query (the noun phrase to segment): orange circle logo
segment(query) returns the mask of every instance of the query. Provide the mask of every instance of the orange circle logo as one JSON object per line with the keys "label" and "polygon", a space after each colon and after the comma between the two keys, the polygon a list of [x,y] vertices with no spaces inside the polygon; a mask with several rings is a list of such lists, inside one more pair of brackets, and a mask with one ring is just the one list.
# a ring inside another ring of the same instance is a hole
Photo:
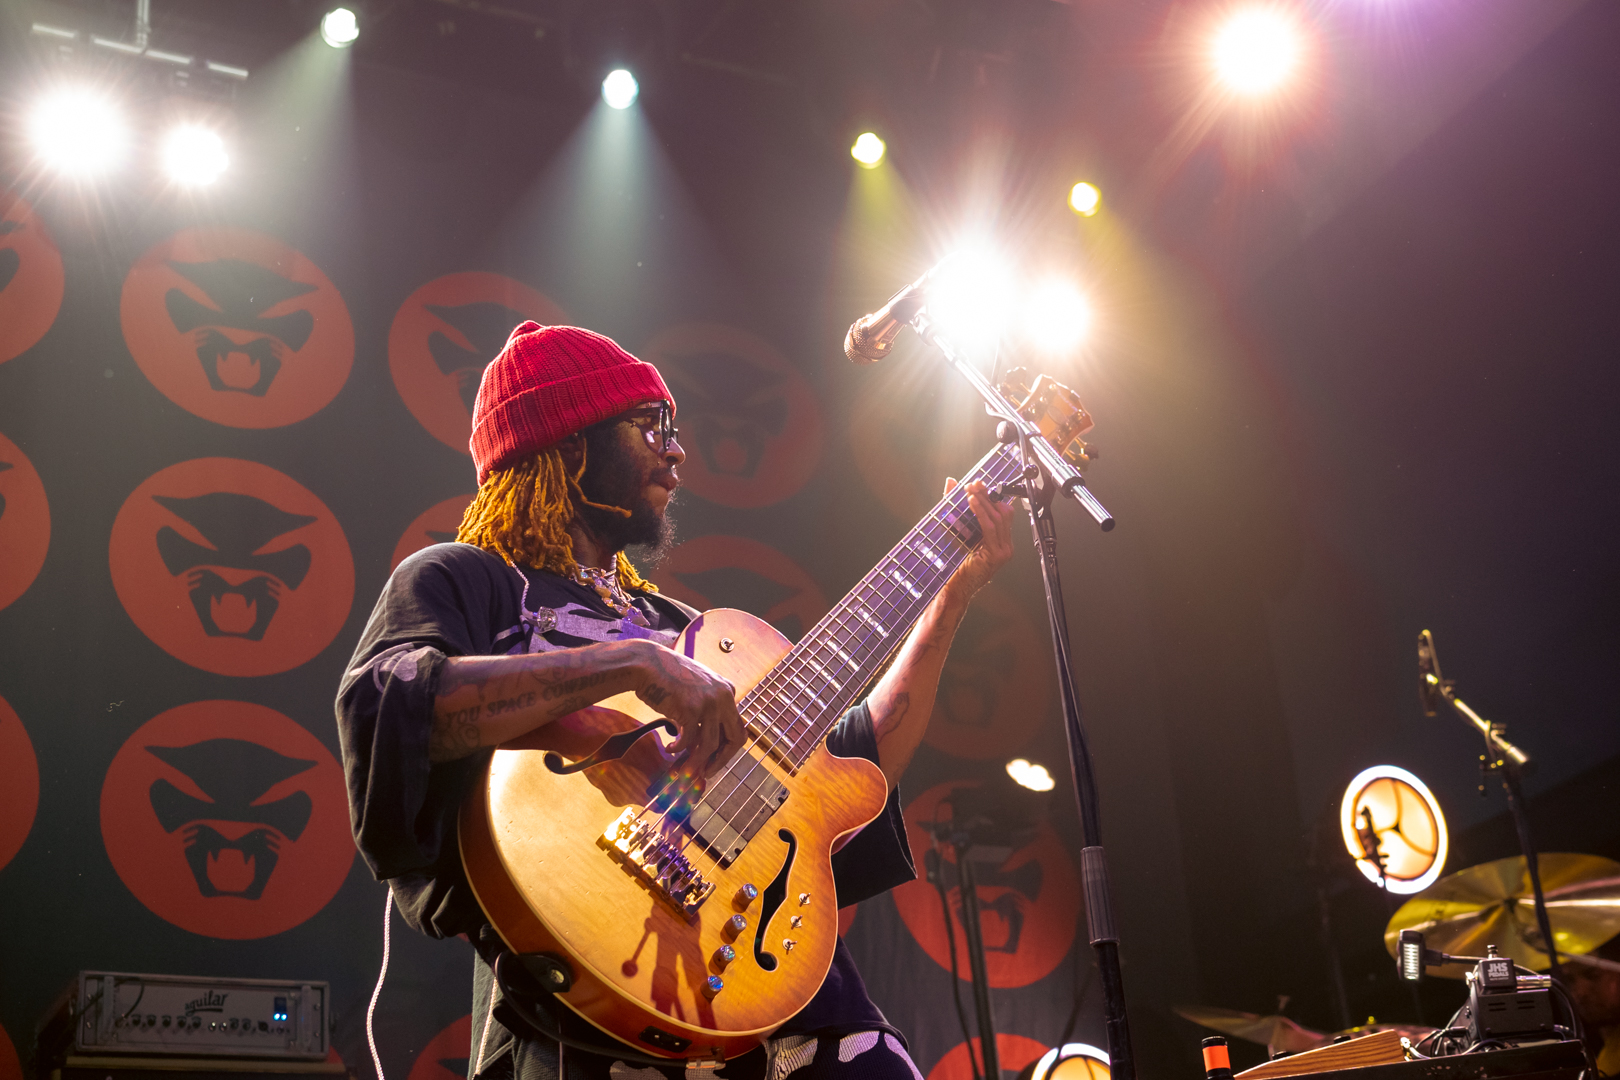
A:
{"label": "orange circle logo", "polygon": [[124,338],[134,360],[154,386],[179,406],[208,421],[237,428],[262,429],[289,425],[315,414],[335,397],[350,373],[355,349],[352,321],[342,297],[320,269],[304,255],[270,236],[235,228],[185,229],[149,249],[130,271],[123,286],[120,309]]}
{"label": "orange circle logo", "polygon": [[567,322],[563,310],[543,294],[512,279],[489,272],[465,272],[440,277],[420,287],[407,298],[393,319],[388,338],[388,359],[393,382],[410,412],[430,434],[451,448],[470,456],[471,412],[483,371],[505,344],[512,330],[527,319],[549,326]]}
{"label": "orange circle logo", "polygon": [[14,443],[0,434],[0,608],[4,608],[20,597],[34,581],[43,566],[50,540],[49,509],[43,484],[30,461]]}
{"label": "orange circle logo", "polygon": [[688,324],[664,330],[646,344],[642,358],[656,365],[677,401],[681,443],[689,456],[680,471],[684,485],[706,501],[733,508],[756,508],[780,502],[799,491],[818,467],[822,452],[822,418],[815,394],[794,366],[765,340],[737,328],[716,324]]}
{"label": "orange circle logo", "polygon": [[55,321],[64,293],[64,276],[61,255],[43,224],[27,201],[13,194],[0,193],[0,363],[12,359],[26,351],[39,341]]}
{"label": "orange circle logo", "polygon": [[23,1074],[20,1062],[14,1046],[4,1028],[0,1026],[0,1080],[23,1080]]}
{"label": "orange circle logo", "polygon": [[453,541],[463,516],[475,495],[469,494],[450,498],[434,505],[417,517],[407,528],[394,549],[391,566],[391,573],[408,556],[431,545]]}
{"label": "orange circle logo", "polygon": [[315,657],[333,640],[348,616],[354,593],[354,568],[349,546],[334,515],[316,496],[284,474],[256,462],[206,457],[171,466],[150,477],[127,498],[113,525],[109,557],[113,585],[126,611],[143,633],[172,656],[204,671],[233,676],[258,676],[288,671]]}
{"label": "orange circle logo", "polygon": [[[1002,988],[1027,986],[1049,975],[1068,954],[1081,919],[1079,879],[1072,860],[1049,821],[1040,822],[1034,839],[997,866],[975,863],[982,940],[990,985]],[[948,937],[936,887],[922,878],[897,887],[892,895],[903,922],[926,953],[943,968],[949,969]],[[933,843],[928,827],[952,790],[977,786],[976,782],[947,782],[926,791],[906,807],[904,814],[911,848],[919,863]],[[970,970],[964,934],[956,933],[958,971]],[[958,929],[963,916],[960,889],[953,886],[948,893]],[[953,848],[944,847],[944,861],[952,867],[946,878],[955,881]]]}
{"label": "orange circle logo", "polygon": [[941,676],[935,709],[924,739],[931,746],[957,757],[978,760],[1005,758],[1023,746],[1047,717],[1052,690],[1047,658],[1051,650],[1024,610],[993,583],[980,591],[960,627]]}
{"label": "orange circle logo", "polygon": [[454,1021],[443,1029],[418,1053],[408,1076],[408,1080],[464,1080],[470,1073],[471,1018],[469,1014]]}
{"label": "orange circle logo", "polygon": [[818,585],[795,561],[773,548],[753,540],[727,535],[708,535],[678,544],[653,574],[655,584],[672,598],[703,610],[715,607],[737,608],[762,618],[792,640],[796,640],[825,614],[830,607]]}
{"label": "orange circle logo", "polygon": [[104,781],[100,807],[101,830],[109,857],[122,882],[151,912],[186,931],[209,937],[236,940],[266,938],[301,924],[322,909],[344,883],[356,851],[350,836],[346,792],[341,768],[322,742],[283,714],[261,705],[235,701],[202,701],[176,707],[158,715],[135,732],[115,756]]}
{"label": "orange circle logo", "polygon": [[[1045,1054],[1048,1048],[1035,1040],[1015,1034],[997,1033],[996,1038],[999,1064],[1003,1073],[1018,1073]],[[969,1043],[958,1044],[945,1054],[927,1074],[927,1080],[972,1080],[975,1070],[969,1055]],[[978,1058],[981,1042],[976,1036],[971,1041],[971,1054]]]}
{"label": "orange circle logo", "polygon": [[19,851],[30,831],[36,815],[39,795],[39,776],[37,762],[30,739],[20,719],[5,700],[0,698],[0,868],[4,868]]}

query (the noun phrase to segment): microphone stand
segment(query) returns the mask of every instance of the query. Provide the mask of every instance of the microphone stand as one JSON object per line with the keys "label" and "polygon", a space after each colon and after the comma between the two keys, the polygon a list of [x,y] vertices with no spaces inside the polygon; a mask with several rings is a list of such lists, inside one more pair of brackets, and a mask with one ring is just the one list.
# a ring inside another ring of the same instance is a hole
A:
{"label": "microphone stand", "polygon": [[[1499,773],[1531,883],[1536,922],[1542,941],[1541,950],[1548,956],[1550,976],[1561,982],[1561,970],[1540,876],[1538,854],[1531,836],[1521,781],[1524,768],[1530,764],[1529,756],[1502,736],[1506,726],[1489,722],[1456,696],[1453,682],[1439,677],[1437,663],[1435,671],[1423,671],[1425,698],[1430,693],[1436,694],[1464,720],[1481,733],[1487,752],[1481,759],[1482,771]],[[1482,781],[1480,791],[1483,796],[1485,789]]]}
{"label": "microphone stand", "polygon": [[[1005,442],[1017,439],[1024,464],[1024,491],[1042,574],[1069,756],[1083,838],[1081,867],[1088,931],[1095,952],[1103,995],[1111,1074],[1114,1080],[1135,1080],[1136,1069],[1129,1031],[1117,935],[1099,819],[1099,803],[1089,746],[1081,722],[1080,708],[1072,672],[1068,627],[1060,580],[1052,505],[1056,493],[1076,500],[1106,532],[1113,528],[1115,520],[1085,486],[1082,474],[975,368],[929,318],[925,308],[910,320],[912,326],[983,399],[988,412],[1003,422],[999,433]],[[986,1052],[986,1080],[997,1080],[989,1068],[994,1046],[994,1033],[981,1030],[981,1046]],[[970,873],[962,878],[965,914],[972,880]],[[980,1014],[981,1025],[990,1017]]]}

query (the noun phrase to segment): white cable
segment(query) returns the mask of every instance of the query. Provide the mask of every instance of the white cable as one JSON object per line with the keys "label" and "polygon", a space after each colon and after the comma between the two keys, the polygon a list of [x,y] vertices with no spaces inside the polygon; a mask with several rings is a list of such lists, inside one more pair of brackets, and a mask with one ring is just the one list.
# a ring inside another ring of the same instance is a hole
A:
{"label": "white cable", "polygon": [[388,969],[390,956],[391,928],[391,918],[393,903],[391,885],[386,895],[383,923],[383,954],[378,979],[366,1013],[366,1034],[376,1073],[377,1080],[385,1080],[384,1073],[374,1034],[374,1013],[381,994]]}

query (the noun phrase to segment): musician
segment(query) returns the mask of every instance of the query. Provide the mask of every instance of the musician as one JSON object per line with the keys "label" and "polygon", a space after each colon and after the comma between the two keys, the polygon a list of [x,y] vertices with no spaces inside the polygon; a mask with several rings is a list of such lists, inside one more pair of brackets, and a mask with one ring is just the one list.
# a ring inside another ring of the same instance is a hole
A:
{"label": "musician", "polygon": [[[668,751],[711,776],[743,745],[745,734],[730,684],[709,668],[666,647],[698,612],[657,593],[625,556],[627,546],[662,551],[673,536],[668,513],[685,455],[671,425],[675,404],[657,370],[590,330],[519,325],[483,376],[473,411],[472,451],[480,486],[453,543],[432,546],[403,561],[383,591],[340,686],[337,709],[355,840],[377,878],[388,881],[405,921],[433,937],[465,935],[475,947],[470,1076],[487,1080],[556,1080],[560,1053],[556,1043],[510,1031],[493,1017],[503,997],[490,969],[503,946],[474,898],[459,861],[456,811],[497,745],[629,690],[680,728]],[[867,700],[849,711],[828,738],[829,750],[876,761],[891,788],[885,811],[833,857],[840,903],[851,904],[914,878],[896,787],[931,716],[941,667],[971,597],[1009,557],[1011,513],[975,482],[966,490],[985,537],[932,602]],[[769,1037],[765,1054],[747,1054],[725,1066],[724,1079],[921,1080],[899,1034],[877,1010],[841,939],[828,977],[813,1001]],[[575,1080],[658,1080],[617,1060],[609,1043],[600,1056],[566,1048],[564,1072]]]}
{"label": "musician", "polygon": [[1589,955],[1599,963],[1583,963],[1581,957],[1565,957],[1561,967],[1565,984],[1581,1015],[1589,1046],[1599,1072],[1608,1076],[1620,1075],[1620,936],[1604,944]]}

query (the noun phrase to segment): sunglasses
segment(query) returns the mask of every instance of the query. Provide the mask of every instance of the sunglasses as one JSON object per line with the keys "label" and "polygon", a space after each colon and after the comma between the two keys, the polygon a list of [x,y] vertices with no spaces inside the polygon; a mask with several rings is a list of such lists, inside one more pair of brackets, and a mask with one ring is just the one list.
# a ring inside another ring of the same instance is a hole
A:
{"label": "sunglasses", "polygon": [[673,424],[673,407],[667,402],[659,402],[652,405],[642,406],[623,414],[619,419],[636,427],[642,432],[649,444],[657,448],[660,455],[668,452],[670,444],[678,438],[679,430]]}

